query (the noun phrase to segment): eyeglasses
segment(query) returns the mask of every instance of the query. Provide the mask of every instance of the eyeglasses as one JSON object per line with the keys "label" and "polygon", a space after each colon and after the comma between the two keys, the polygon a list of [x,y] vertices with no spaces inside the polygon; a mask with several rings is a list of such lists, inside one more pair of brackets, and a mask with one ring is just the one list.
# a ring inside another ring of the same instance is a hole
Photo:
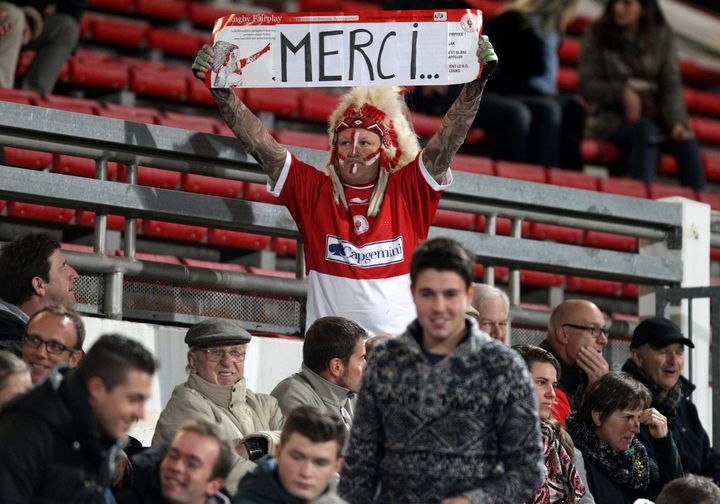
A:
{"label": "eyeglasses", "polygon": [[604,327],[593,325],[588,326],[566,323],[568,324],[563,324],[563,327],[570,327],[575,329],[587,331],[591,332],[592,336],[597,339],[602,334],[606,339],[608,336],[608,330]]}
{"label": "eyeglasses", "polygon": [[43,344],[45,345],[46,351],[50,354],[58,355],[66,351],[73,354],[77,349],[73,347],[65,345],[59,342],[51,340],[49,341],[44,340],[36,335],[30,334],[25,334],[23,337],[23,342],[33,348],[38,349]]}
{"label": "eyeglasses", "polygon": [[213,362],[218,362],[222,360],[226,354],[230,356],[231,360],[237,362],[244,362],[246,357],[246,352],[240,349],[234,348],[229,349],[219,348],[210,348],[199,350],[206,355],[208,361]]}

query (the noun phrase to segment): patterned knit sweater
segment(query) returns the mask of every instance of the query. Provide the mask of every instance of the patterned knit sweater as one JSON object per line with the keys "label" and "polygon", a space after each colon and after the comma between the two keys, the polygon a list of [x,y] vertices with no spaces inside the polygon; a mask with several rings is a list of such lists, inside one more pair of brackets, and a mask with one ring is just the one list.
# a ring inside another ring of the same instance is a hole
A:
{"label": "patterned knit sweater", "polygon": [[452,353],[433,366],[426,359],[419,344],[421,328],[415,320],[399,338],[388,340],[374,350],[364,376],[340,487],[340,495],[352,504],[377,502],[386,503],[436,503],[446,498],[463,495],[473,503],[517,503],[526,501],[540,484],[544,474],[543,450],[534,392],[526,366],[518,354],[482,333],[474,320],[466,318],[469,334]]}

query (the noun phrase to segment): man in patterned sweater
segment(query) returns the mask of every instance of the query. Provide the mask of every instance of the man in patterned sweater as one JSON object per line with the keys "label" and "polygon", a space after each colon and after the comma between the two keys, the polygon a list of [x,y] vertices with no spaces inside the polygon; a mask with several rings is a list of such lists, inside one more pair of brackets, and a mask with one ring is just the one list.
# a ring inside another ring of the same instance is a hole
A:
{"label": "man in patterned sweater", "polygon": [[480,331],[475,320],[465,316],[465,309],[474,292],[473,276],[474,256],[461,245],[449,239],[439,238],[421,244],[413,255],[410,269],[412,294],[418,317],[400,337],[384,341],[371,351],[358,400],[355,419],[340,485],[340,495],[353,504],[376,502],[462,504],[516,503],[526,501],[541,482],[544,472],[542,446],[533,390],[528,371],[518,354]]}

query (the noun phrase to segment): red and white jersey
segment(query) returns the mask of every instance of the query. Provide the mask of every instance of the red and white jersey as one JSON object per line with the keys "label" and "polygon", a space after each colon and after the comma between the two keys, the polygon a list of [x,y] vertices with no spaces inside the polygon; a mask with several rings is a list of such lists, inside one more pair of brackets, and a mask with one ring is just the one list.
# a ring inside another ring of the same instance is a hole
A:
{"label": "red and white jersey", "polygon": [[[401,333],[416,316],[410,290],[409,270],[412,254],[416,246],[426,238],[443,190],[453,181],[449,168],[442,185],[437,183],[423,165],[420,153],[412,162],[389,176],[384,199],[377,215],[368,219],[365,213],[366,205],[355,205],[348,199],[352,215],[340,204],[335,203],[331,178],[289,153],[286,162],[274,188],[267,187],[289,210],[303,236],[308,284],[306,328],[317,318],[329,315],[342,316],[357,322],[371,334]],[[345,194],[364,193],[363,188],[350,188]],[[355,208],[363,208],[362,213],[356,213]]]}

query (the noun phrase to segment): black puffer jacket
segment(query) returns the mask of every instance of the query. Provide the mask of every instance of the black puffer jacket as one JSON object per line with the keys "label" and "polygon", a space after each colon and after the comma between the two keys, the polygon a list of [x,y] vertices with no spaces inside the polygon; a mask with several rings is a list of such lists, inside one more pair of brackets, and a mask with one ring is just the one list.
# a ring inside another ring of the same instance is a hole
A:
{"label": "black puffer jacket", "polygon": [[[675,442],[685,473],[691,473],[711,477],[716,483],[720,485],[720,454],[710,446],[710,440],[700,421],[696,407],[690,400],[690,396],[696,387],[688,380],[681,376],[682,397],[674,410],[667,406],[656,402],[654,394],[652,406],[667,418],[668,428]],[[629,359],[623,366],[622,371],[626,372],[645,385],[653,392],[654,387],[650,378]],[[638,438],[648,449],[649,454],[653,456],[652,448],[645,442],[651,438],[647,427],[642,426]]]}
{"label": "black puffer jacket", "polygon": [[113,463],[120,449],[120,443],[102,436],[90,405],[85,386],[81,379],[67,369],[55,370],[41,385],[7,404],[0,417],[0,502],[7,504],[103,504],[111,481]]}

